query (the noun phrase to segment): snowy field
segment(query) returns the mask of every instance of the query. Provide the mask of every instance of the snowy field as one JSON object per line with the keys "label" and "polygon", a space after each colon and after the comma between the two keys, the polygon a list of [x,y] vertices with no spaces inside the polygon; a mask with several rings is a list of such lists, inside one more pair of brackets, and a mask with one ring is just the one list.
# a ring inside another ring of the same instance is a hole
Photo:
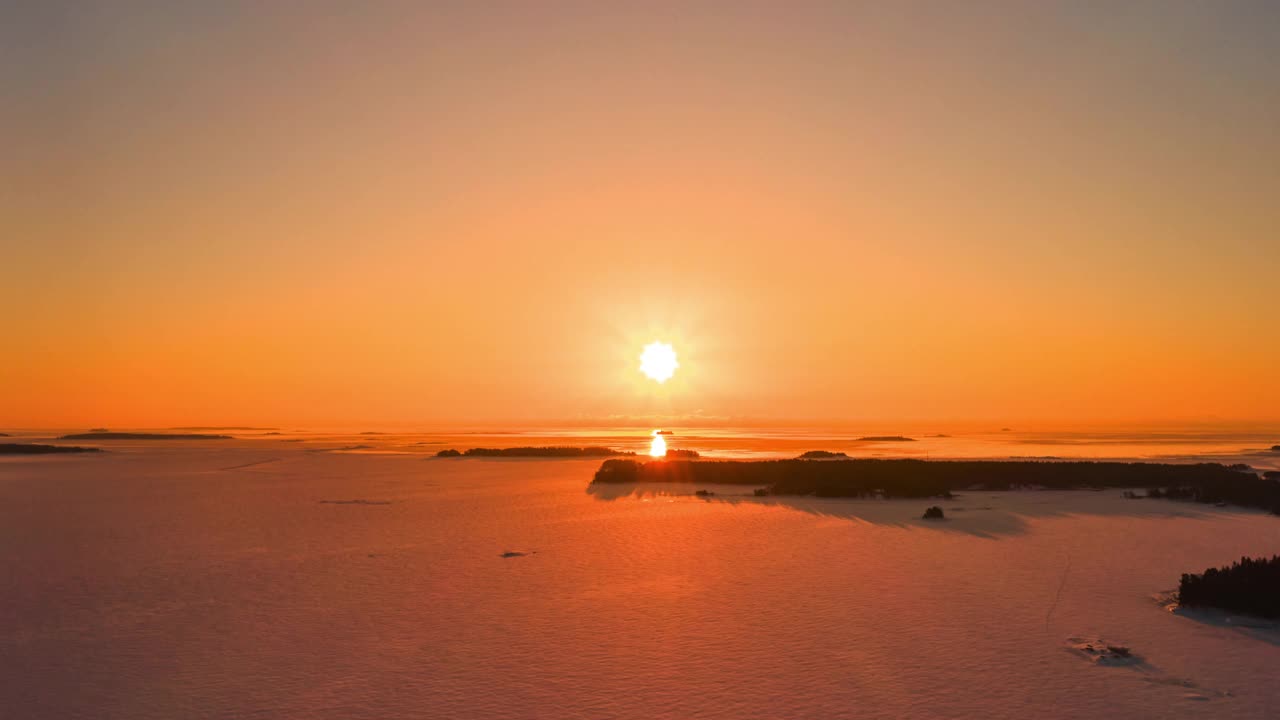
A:
{"label": "snowy field", "polygon": [[[224,442],[115,444],[103,455],[0,459],[0,716],[7,718],[882,718],[1280,717],[1280,631],[1245,618],[1169,611],[1164,605],[1180,574],[1250,555],[1280,553],[1280,518],[1246,510],[1120,497],[1120,492],[968,492],[944,503],[946,522],[918,520],[928,502],[749,498],[721,486],[711,498],[694,497],[694,487],[587,486],[599,460],[435,460],[426,454],[336,449],[350,445],[264,439]],[[1130,648],[1131,658],[1113,658],[1088,649],[1109,644]]]}

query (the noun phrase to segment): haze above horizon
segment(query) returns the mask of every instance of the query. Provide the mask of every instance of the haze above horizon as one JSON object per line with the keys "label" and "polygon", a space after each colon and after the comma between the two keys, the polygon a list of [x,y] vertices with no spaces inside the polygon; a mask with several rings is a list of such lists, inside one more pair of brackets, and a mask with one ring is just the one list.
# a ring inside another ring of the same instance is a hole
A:
{"label": "haze above horizon", "polygon": [[[342,424],[352,422],[479,424],[674,418],[676,423],[997,423],[1255,423],[1280,421],[1280,332],[1275,332],[1280,224],[1280,5],[1269,3],[931,3],[878,9],[845,3],[223,4],[51,2],[0,8],[0,83],[11,100],[0,118],[10,155],[0,196],[0,303],[7,321],[0,359],[0,427]],[[659,383],[638,370],[643,349],[668,342],[679,361]]]}

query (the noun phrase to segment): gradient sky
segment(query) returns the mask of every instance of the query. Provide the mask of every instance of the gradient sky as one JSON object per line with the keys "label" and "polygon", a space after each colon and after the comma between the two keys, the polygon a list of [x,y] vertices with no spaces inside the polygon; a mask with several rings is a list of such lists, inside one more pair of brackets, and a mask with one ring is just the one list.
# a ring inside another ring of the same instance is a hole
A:
{"label": "gradient sky", "polygon": [[[6,3],[0,11],[0,120],[6,158],[0,176],[0,308],[0,426],[398,423],[603,422],[655,415],[730,421],[978,420],[1068,422],[1280,420],[1280,4],[1264,2],[868,3],[348,3]],[[675,344],[683,367],[664,387],[637,372],[642,345],[658,338]]]}

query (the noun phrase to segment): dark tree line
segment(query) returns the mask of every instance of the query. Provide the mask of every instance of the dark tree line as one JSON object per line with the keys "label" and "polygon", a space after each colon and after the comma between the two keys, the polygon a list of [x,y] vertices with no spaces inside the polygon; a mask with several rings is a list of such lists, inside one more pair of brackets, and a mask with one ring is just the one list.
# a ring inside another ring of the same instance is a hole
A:
{"label": "dark tree line", "polygon": [[[441,450],[435,455],[442,458],[457,457],[553,458],[636,456],[637,452],[620,450],[597,446],[585,447],[566,447],[551,446],[545,447],[479,448],[473,448],[463,451],[452,449]],[[664,457],[674,459],[696,459],[700,457],[697,451],[686,449],[669,449]]]}
{"label": "dark tree line", "polygon": [[1111,488],[1146,488],[1151,496],[1193,500],[1207,503],[1226,502],[1280,512],[1280,483],[1259,478],[1256,473],[1237,471],[1219,464],[1170,464],[1113,462],[979,461],[931,461],[911,459],[856,459],[828,462],[803,460],[662,462],[614,459],[605,461],[592,482],[688,482],[751,485],[764,488],[767,495],[812,495],[822,497],[889,497],[914,498],[942,496],[965,489],[1007,490],[1028,485],[1054,489]]}
{"label": "dark tree line", "polygon": [[594,447],[523,447],[501,448],[472,448],[462,452],[455,449],[440,450],[436,457],[528,457],[551,458],[628,456],[635,456],[635,452],[616,450],[610,448]]}
{"label": "dark tree line", "polygon": [[1245,557],[1229,566],[1218,568],[1210,568],[1200,574],[1182,574],[1179,590],[1179,604],[1189,607],[1210,607],[1268,618],[1280,618],[1280,555],[1269,558],[1254,559]]}

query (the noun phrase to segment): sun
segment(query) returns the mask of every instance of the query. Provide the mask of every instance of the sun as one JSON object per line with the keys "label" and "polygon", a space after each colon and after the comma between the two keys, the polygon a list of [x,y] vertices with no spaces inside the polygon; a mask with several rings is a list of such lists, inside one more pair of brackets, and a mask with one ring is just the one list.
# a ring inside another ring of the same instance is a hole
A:
{"label": "sun", "polygon": [[640,358],[640,369],[642,373],[661,384],[672,377],[679,364],[673,347],[669,344],[661,342],[652,342],[644,348]]}

